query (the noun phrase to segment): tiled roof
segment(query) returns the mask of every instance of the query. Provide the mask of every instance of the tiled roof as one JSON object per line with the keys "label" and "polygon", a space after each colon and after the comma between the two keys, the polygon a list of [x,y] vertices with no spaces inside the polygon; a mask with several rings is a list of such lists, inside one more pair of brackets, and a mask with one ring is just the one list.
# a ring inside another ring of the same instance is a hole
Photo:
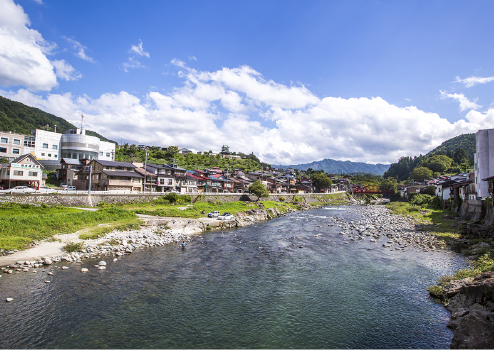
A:
{"label": "tiled roof", "polygon": [[62,158],[62,161],[66,163],[66,164],[73,165],[82,165],[82,164],[78,159],[66,158]]}
{"label": "tiled roof", "polygon": [[111,161],[103,160],[94,160],[98,163],[104,166],[108,166],[117,167],[117,166],[126,167],[136,168],[136,166],[130,163],[120,162]]}
{"label": "tiled roof", "polygon": [[118,171],[106,170],[102,170],[102,172],[109,176],[128,177],[132,177],[143,178],[144,176],[136,172],[132,171]]}

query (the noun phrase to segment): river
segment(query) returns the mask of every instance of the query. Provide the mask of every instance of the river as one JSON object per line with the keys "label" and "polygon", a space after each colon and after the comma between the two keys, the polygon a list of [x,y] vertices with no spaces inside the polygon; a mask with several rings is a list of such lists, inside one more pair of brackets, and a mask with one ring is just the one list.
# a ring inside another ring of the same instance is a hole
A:
{"label": "river", "polygon": [[[462,256],[450,251],[426,252],[411,248],[405,251],[392,251],[382,247],[382,242],[372,243],[367,240],[343,244],[343,236],[337,234],[339,228],[328,226],[328,216],[336,216],[349,220],[358,220],[360,214],[349,207],[329,207],[294,214],[235,230],[210,232],[194,237],[184,251],[177,245],[144,249],[112,262],[112,258],[106,257],[107,270],[97,270],[94,266],[98,261],[84,261],[81,265],[69,264],[68,270],[53,266],[46,269],[55,273],[49,277],[45,272],[5,275],[0,278],[0,298],[13,297],[13,302],[0,304],[0,347],[5,348],[448,348],[453,334],[446,326],[450,316],[443,306],[430,299],[425,289],[440,276],[464,266]],[[80,273],[82,266],[90,269],[89,273]]]}

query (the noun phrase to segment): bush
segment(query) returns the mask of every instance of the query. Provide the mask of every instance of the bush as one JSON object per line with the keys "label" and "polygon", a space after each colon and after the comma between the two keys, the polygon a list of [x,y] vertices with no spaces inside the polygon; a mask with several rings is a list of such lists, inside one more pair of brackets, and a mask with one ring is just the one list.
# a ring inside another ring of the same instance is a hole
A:
{"label": "bush", "polygon": [[77,242],[79,243],[71,242],[69,243],[67,243],[63,248],[65,251],[69,253],[76,252],[82,249],[83,247],[83,242]]}
{"label": "bush", "polygon": [[433,199],[430,195],[426,194],[415,194],[409,201],[410,205],[413,206],[419,206],[423,207],[428,205],[428,204],[432,203]]}
{"label": "bush", "polygon": [[408,211],[411,212],[419,212],[422,208],[421,206],[415,205],[411,205],[408,207]]}
{"label": "bush", "polygon": [[444,291],[442,287],[437,285],[432,285],[428,287],[426,289],[432,297],[440,299],[442,299]]}
{"label": "bush", "polygon": [[301,202],[303,201],[303,197],[299,196],[294,196],[293,199],[294,202]]}
{"label": "bush", "polygon": [[279,199],[280,202],[283,202],[287,199],[283,196],[280,196]]}

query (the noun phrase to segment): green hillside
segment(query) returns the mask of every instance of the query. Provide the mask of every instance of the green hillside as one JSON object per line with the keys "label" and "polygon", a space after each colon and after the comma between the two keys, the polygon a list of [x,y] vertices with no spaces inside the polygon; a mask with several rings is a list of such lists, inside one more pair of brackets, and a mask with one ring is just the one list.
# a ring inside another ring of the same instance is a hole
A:
{"label": "green hillside", "polygon": [[[55,124],[56,126],[57,133],[63,133],[67,130],[77,128],[75,126],[64,119],[45,112],[37,108],[28,106],[22,103],[10,100],[1,96],[0,97],[0,131],[10,131],[22,134],[30,134],[31,130],[38,129],[53,131]],[[115,141],[109,140],[97,133],[86,129],[86,135],[95,136],[104,141],[116,143]]]}
{"label": "green hillside", "polygon": [[[473,158],[476,147],[475,134],[464,134],[445,141],[439,146],[429,152],[425,156],[411,157],[412,156],[401,157],[397,163],[391,164],[388,171],[384,172],[384,177],[392,177],[400,181],[409,179],[414,169],[426,167],[430,169],[435,176],[439,173],[456,173],[469,171],[473,165]],[[447,156],[452,164],[446,164],[441,168],[434,160],[438,156]]]}
{"label": "green hillside", "polygon": [[320,161],[315,161],[310,163],[294,165],[284,165],[279,167],[286,168],[290,168],[302,170],[306,170],[310,168],[314,170],[324,170],[326,173],[335,174],[366,173],[370,173],[378,175],[383,175],[385,171],[387,171],[390,165],[382,164],[368,164],[360,162],[342,161],[335,160],[331,159],[324,159]]}

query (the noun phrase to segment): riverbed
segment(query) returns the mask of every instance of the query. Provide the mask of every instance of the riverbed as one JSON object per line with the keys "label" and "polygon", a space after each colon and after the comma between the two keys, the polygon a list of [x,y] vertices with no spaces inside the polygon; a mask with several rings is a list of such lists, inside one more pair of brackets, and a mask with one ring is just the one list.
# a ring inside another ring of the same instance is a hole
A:
{"label": "riverbed", "polygon": [[[382,246],[384,241],[371,242],[367,239],[349,241],[334,224],[336,218],[349,221],[362,219],[362,214],[349,207],[328,207],[294,214],[235,230],[209,232],[194,236],[183,250],[179,244],[143,249],[113,261],[113,257],[47,267],[35,273],[21,273],[0,277],[0,301],[12,296],[13,302],[0,304],[0,347],[5,348],[425,348],[448,348],[453,334],[446,326],[450,316],[442,305],[430,299],[425,289],[439,277],[464,266],[462,256],[448,250],[426,251],[411,247],[404,250],[391,250]],[[108,262],[105,270],[99,270],[93,266],[101,260]],[[80,272],[81,268],[89,268],[89,273]]]}

